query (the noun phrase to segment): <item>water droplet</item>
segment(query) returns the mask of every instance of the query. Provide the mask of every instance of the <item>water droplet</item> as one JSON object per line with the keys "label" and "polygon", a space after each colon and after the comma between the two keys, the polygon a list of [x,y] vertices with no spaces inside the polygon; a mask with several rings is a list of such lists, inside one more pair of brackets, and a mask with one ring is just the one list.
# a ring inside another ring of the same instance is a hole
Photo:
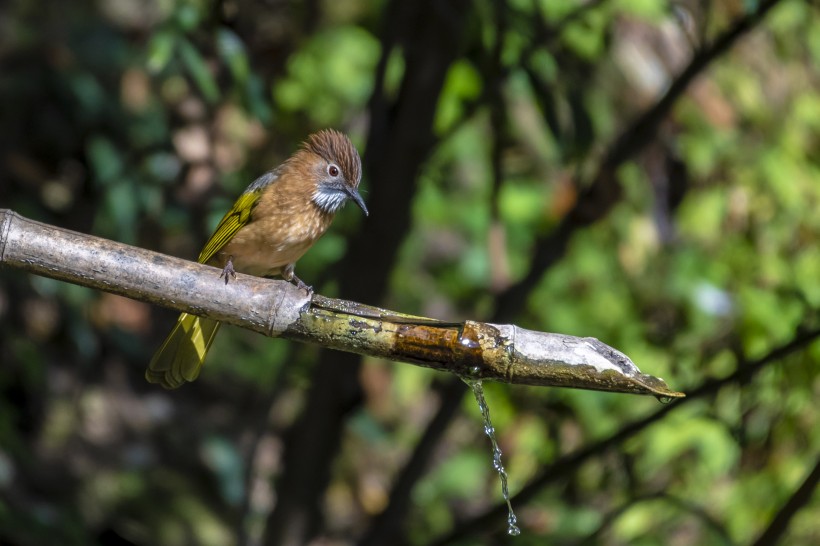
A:
{"label": "water droplet", "polygon": [[670,404],[674,399],[673,397],[661,395],[657,395],[656,397],[659,402],[663,404]]}
{"label": "water droplet", "polygon": [[476,365],[477,366],[472,366],[470,369],[470,373],[473,375],[479,375],[481,371],[481,367]]}
{"label": "water droplet", "polygon": [[521,534],[521,530],[517,525],[517,518],[514,513],[510,511],[508,514],[508,528],[507,533],[511,536],[518,536]]}
{"label": "water droplet", "polygon": [[458,337],[458,342],[464,347],[471,350],[476,350],[481,348],[480,341],[480,336],[475,327],[469,323],[465,323],[463,327],[460,329]]}

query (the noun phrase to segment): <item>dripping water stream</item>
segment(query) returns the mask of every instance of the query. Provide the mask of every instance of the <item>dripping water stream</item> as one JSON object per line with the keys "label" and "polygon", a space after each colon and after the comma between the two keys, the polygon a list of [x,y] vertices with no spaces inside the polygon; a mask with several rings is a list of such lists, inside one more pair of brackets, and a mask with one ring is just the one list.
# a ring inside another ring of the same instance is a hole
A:
{"label": "dripping water stream", "polygon": [[507,521],[508,525],[507,533],[512,536],[516,536],[520,535],[521,531],[517,524],[517,518],[514,513],[511,503],[508,487],[508,477],[501,460],[502,452],[498,445],[494,428],[490,419],[489,408],[484,397],[483,387],[481,380],[462,378],[470,387],[478,404],[483,419],[484,431],[492,443],[493,466],[499,475],[501,482],[502,495],[507,505],[508,511],[508,517]]}

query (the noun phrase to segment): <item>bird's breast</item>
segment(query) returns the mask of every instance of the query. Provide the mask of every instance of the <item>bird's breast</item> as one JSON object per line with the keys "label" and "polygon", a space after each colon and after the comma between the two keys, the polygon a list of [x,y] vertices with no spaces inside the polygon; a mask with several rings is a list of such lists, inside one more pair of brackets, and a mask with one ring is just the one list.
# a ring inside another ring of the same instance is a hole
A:
{"label": "bird's breast", "polygon": [[272,209],[261,202],[254,211],[251,221],[240,229],[236,234],[221,250],[218,255],[223,265],[230,256],[237,271],[258,276],[279,275],[284,267],[297,261],[329,227],[332,217],[323,213],[311,204],[304,207],[286,207],[282,206]]}

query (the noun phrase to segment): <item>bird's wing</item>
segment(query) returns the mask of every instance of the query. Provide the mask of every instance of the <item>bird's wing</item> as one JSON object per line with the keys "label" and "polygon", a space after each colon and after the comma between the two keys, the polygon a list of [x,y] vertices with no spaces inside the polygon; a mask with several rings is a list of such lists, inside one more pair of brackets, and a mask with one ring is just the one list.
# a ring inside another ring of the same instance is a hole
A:
{"label": "bird's wing", "polygon": [[262,194],[262,190],[278,178],[278,171],[274,171],[264,174],[251,184],[243,194],[239,197],[230,210],[222,219],[200,253],[198,259],[199,263],[206,263],[230,241],[242,227],[250,222],[252,211]]}

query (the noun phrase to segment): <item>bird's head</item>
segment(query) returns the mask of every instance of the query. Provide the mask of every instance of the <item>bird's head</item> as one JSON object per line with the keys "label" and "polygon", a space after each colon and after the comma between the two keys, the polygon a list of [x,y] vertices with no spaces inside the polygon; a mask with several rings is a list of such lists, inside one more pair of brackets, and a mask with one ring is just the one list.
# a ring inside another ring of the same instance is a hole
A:
{"label": "bird's head", "polygon": [[330,214],[336,213],[348,199],[353,200],[367,216],[368,211],[357,189],[361,179],[362,172],[361,159],[355,147],[347,136],[330,128],[310,135],[303,145],[303,151],[310,155],[311,172],[315,185],[311,199],[320,209]]}

